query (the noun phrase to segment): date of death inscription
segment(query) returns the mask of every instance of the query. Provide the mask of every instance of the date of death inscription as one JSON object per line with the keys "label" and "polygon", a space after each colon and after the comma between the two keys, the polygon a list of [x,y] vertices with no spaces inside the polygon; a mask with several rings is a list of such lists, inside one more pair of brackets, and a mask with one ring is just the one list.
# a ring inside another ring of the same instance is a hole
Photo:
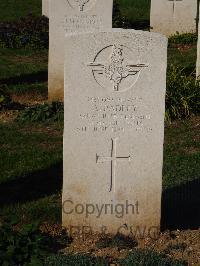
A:
{"label": "date of death inscription", "polygon": [[149,112],[148,107],[144,103],[142,98],[138,97],[123,98],[121,97],[117,98],[107,97],[87,97],[83,108],[79,108],[85,111],[78,113],[77,121],[78,125],[75,130],[80,133],[95,132],[105,133],[109,132],[114,133],[119,133],[134,131],[144,133],[151,133],[153,129],[152,128],[152,116]]}

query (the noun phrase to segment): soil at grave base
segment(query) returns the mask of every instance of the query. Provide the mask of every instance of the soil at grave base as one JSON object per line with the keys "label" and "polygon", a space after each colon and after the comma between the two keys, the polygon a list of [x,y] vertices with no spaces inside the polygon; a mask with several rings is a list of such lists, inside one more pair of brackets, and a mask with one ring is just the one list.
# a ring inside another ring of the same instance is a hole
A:
{"label": "soil at grave base", "polygon": [[171,48],[176,48],[177,49],[182,53],[187,53],[188,51],[189,50],[193,48],[196,48],[196,45],[190,44],[191,45],[179,44],[171,44]]}
{"label": "soil at grave base", "polygon": [[87,236],[83,240],[79,237],[75,237],[74,240],[70,246],[64,250],[64,253],[88,253],[92,255],[99,256],[108,257],[111,261],[120,258],[126,257],[129,253],[133,251],[133,248],[146,249],[150,249],[155,251],[159,253],[164,253],[168,256],[174,259],[182,260],[187,261],[189,265],[200,265],[200,229],[195,231],[182,231],[166,232],[160,235],[159,239],[155,240],[148,238],[140,240],[137,240],[137,246],[132,248],[124,248],[126,249],[116,247],[110,248],[109,247],[100,249],[96,247],[95,243],[103,236],[98,235],[90,236]]}
{"label": "soil at grave base", "polygon": [[[135,244],[132,248],[129,244],[127,248],[122,245],[113,247],[98,248],[97,244],[103,237],[105,240],[105,235],[99,234],[86,235],[84,236],[73,235],[73,240],[71,244],[65,248],[61,250],[62,253],[67,254],[87,254],[93,256],[105,257],[108,258],[112,265],[117,265],[114,263],[116,259],[120,259],[125,257],[131,253],[135,249],[149,249],[155,251],[155,252],[164,254],[172,259],[186,261],[189,266],[192,265],[200,266],[200,227],[199,230],[186,230],[166,231],[160,234],[159,239],[145,238],[136,240]],[[49,226],[51,225],[46,224],[44,229],[54,236],[59,235],[63,233],[63,228],[59,225]]]}
{"label": "soil at grave base", "polygon": [[15,120],[19,112],[15,110],[14,111],[12,110],[9,110],[5,111],[0,111],[0,122],[7,123],[11,122]]}
{"label": "soil at grave base", "polygon": [[23,95],[17,95],[13,94],[12,97],[13,102],[15,102],[25,105],[30,105],[30,106],[32,105],[41,104],[48,100],[46,95],[38,94],[39,93],[35,93],[31,92],[33,93],[26,93]]}
{"label": "soil at grave base", "polygon": [[[46,96],[44,96],[36,94],[24,94],[23,96],[21,95],[12,95],[12,99],[13,103],[20,104],[26,106],[33,106],[38,104],[42,104],[48,101]],[[0,110],[0,122],[6,123],[7,122],[12,122],[15,120],[19,113],[19,110]]]}

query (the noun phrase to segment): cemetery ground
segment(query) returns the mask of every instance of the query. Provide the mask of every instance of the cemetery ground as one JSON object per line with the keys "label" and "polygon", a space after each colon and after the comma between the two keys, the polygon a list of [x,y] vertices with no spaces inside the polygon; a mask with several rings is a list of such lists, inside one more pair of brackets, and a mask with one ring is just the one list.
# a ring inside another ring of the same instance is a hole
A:
{"label": "cemetery ground", "polygon": [[[171,123],[166,123],[165,132],[164,164],[163,179],[163,195],[162,218],[163,234],[156,240],[148,238],[133,243],[128,239],[115,239],[109,238],[101,240],[101,236],[86,237],[84,241],[75,236],[71,244],[66,241],[61,226],[62,153],[62,141],[63,117],[58,105],[61,115],[55,119],[48,115],[51,110],[51,106],[43,103],[47,101],[47,50],[34,51],[30,49],[15,49],[1,48],[0,83],[12,99],[8,108],[2,108],[0,115],[0,142],[1,146],[0,161],[0,170],[1,174],[0,183],[0,216],[2,221],[11,216],[17,219],[19,228],[37,222],[41,223],[41,229],[62,243],[66,253],[74,254],[81,253],[103,257],[112,262],[120,258],[126,257],[136,249],[151,249],[172,258],[189,262],[189,265],[198,265],[200,236],[198,228],[199,197],[200,149],[200,119],[198,115],[182,120],[176,120]],[[182,65],[190,72],[194,67],[196,55],[196,45],[186,46],[179,45],[169,48],[169,64]],[[30,111],[24,111],[25,106]],[[37,108],[32,108],[37,104]]]}
{"label": "cemetery ground", "polygon": [[[17,18],[26,16],[27,14],[31,13],[35,15],[40,15],[41,13],[41,8],[42,2],[39,0],[27,0],[25,3],[23,0],[19,0],[17,1],[13,0],[5,1],[7,0],[2,0],[0,4],[0,9],[2,10],[0,13],[0,21],[16,20]],[[123,17],[127,17],[130,20],[142,20],[149,20],[150,16],[149,14],[150,4],[150,0],[137,0],[133,2],[129,0],[118,0],[115,2],[119,2],[121,11]]]}
{"label": "cemetery ground", "polygon": [[[19,49],[0,47],[0,166],[0,222],[4,227],[0,231],[0,263],[4,255],[1,250],[7,254],[6,260],[13,258],[20,260],[17,256],[21,256],[22,261],[31,260],[31,265],[42,265],[38,259],[53,255],[46,261],[46,265],[200,265],[199,194],[200,188],[200,120],[199,111],[193,113],[187,104],[192,95],[183,98],[185,105],[185,114],[182,119],[178,119],[179,110],[173,109],[177,103],[176,95],[169,101],[172,107],[170,114],[172,118],[171,122],[166,122],[165,131],[163,182],[162,215],[162,234],[156,239],[152,238],[136,239],[120,236],[91,235],[85,234],[82,238],[74,234],[71,240],[61,226],[61,214],[62,208],[61,197],[62,181],[63,105],[58,103],[47,104],[47,49],[17,48]],[[172,64],[182,69],[184,74],[194,79],[194,74],[196,59],[196,42],[188,41],[191,36],[187,36],[184,40],[177,40],[169,45],[168,54],[168,70]],[[16,17],[26,15],[28,11],[29,1],[18,1],[18,8],[11,12],[13,5],[12,1],[1,0],[0,6],[5,12],[0,14],[2,20],[16,19]],[[41,7],[41,1],[37,0],[31,11],[37,15]],[[177,73],[172,71],[168,79],[168,87],[171,83]],[[132,17],[127,10],[123,8],[128,2],[124,0],[122,6],[123,14]],[[64,251],[65,256],[55,254],[61,254],[60,250]],[[44,243],[39,240],[43,238],[44,233]],[[144,20],[148,19],[147,13]],[[24,244],[28,238],[28,244]],[[15,247],[13,244],[15,238]]]}

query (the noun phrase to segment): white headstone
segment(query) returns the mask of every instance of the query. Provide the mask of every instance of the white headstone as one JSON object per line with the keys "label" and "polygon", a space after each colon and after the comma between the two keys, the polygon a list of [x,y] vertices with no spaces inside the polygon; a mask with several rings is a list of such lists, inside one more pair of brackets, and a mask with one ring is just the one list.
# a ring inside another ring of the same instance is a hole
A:
{"label": "white headstone", "polygon": [[66,56],[65,73],[65,113],[64,146],[64,172],[63,195],[63,225],[69,229],[76,227],[82,228],[88,226],[94,231],[100,231],[106,228],[108,232],[116,233],[118,229],[123,233],[133,231],[139,227],[147,236],[150,231],[160,227],[161,207],[162,175],[164,126],[166,78],[167,56],[167,38],[159,34],[139,31],[118,29],[108,32],[78,35],[73,35],[66,38],[65,45]]}
{"label": "white headstone", "polygon": [[49,6],[49,74],[49,100],[63,100],[64,88],[64,36],[69,33],[76,32],[91,32],[109,29],[113,28],[112,27],[112,18],[113,0],[61,0],[57,1],[50,1]]}
{"label": "white headstone", "polygon": [[[196,76],[199,81],[200,79],[200,22],[199,20],[198,29],[198,36],[197,51],[197,57],[196,72]],[[200,11],[200,5],[199,7],[199,13]]]}
{"label": "white headstone", "polygon": [[51,0],[42,0],[42,15],[47,16],[45,17],[49,17],[49,1]]}
{"label": "white headstone", "polygon": [[168,36],[173,35],[177,33],[186,33],[195,32],[196,30],[197,3],[197,0],[151,0],[151,28],[153,32],[158,32],[164,34]]}

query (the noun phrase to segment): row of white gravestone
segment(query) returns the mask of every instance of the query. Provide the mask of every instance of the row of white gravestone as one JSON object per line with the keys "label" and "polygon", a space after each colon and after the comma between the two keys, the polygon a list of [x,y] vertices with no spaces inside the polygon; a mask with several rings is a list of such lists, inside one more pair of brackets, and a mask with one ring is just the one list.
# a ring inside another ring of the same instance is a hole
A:
{"label": "row of white gravestone", "polygon": [[[161,33],[168,36],[175,34],[178,32],[180,33],[195,32],[197,28],[198,18],[198,0],[151,0],[151,17],[150,22],[152,31],[155,32]],[[42,0],[42,14],[48,17],[49,15],[49,0]],[[81,10],[89,1],[87,0],[64,0],[67,1],[73,6],[73,2],[77,3]],[[59,3],[59,0],[54,2]],[[50,0],[53,1],[55,0]]]}
{"label": "row of white gravestone", "polygon": [[198,36],[197,55],[196,72],[196,76],[199,81],[200,77],[200,21],[199,23],[200,5],[199,7],[200,1],[198,0],[151,0],[151,31],[156,32],[162,33],[168,36],[178,33],[194,33],[198,30]]}
{"label": "row of white gravestone", "polygon": [[168,36],[173,35],[177,33],[187,33],[196,32],[197,25],[198,21],[198,0],[151,0],[151,20],[150,18],[151,30],[154,32],[158,32]]}
{"label": "row of white gravestone", "polygon": [[[99,12],[97,15],[98,6],[96,10],[89,11],[88,8],[98,0],[61,0],[57,1],[51,0],[42,0],[42,14],[48,17],[51,11],[50,22],[50,45],[49,68],[49,100],[63,100],[64,76],[61,74],[64,66],[63,32],[71,32],[94,31],[106,28],[111,28],[112,0],[109,0],[107,5],[102,14]],[[167,36],[178,33],[195,32],[197,27],[198,7],[198,0],[151,0],[151,31],[161,33]],[[199,77],[200,62],[199,53],[198,51],[197,60],[197,77]],[[79,11],[82,11],[81,16]]]}
{"label": "row of white gravestone", "polygon": [[49,0],[42,0],[42,15],[43,15],[47,17],[49,17]]}
{"label": "row of white gravestone", "polygon": [[49,3],[49,56],[48,79],[48,86],[49,100],[63,100],[64,84],[64,40],[65,34],[87,32],[91,32],[103,30],[112,28],[112,18],[113,0],[60,0],[56,1],[52,0]]}
{"label": "row of white gravestone", "polygon": [[80,233],[86,228],[93,232],[100,232],[133,234],[142,237],[146,236],[153,237],[158,233],[160,228],[161,208],[164,123],[167,55],[167,38],[159,34],[132,30],[117,29],[104,32],[73,35],[65,38],[65,92],[64,147],[63,215],[63,224],[72,234],[73,228]]}
{"label": "row of white gravestone", "polygon": [[[49,17],[49,9],[51,9],[50,24],[50,45],[49,68],[49,100],[63,100],[64,76],[61,74],[64,66],[63,32],[72,32],[93,31],[100,30],[104,28],[111,28],[111,16],[112,12],[111,8],[112,4],[111,0],[107,9],[103,10],[105,13],[97,15],[96,10],[87,13],[84,9],[88,10],[87,6],[89,6],[97,0],[61,0],[57,1],[51,0],[42,0],[42,11],[45,16]],[[151,31],[161,33],[168,36],[177,33],[195,32],[197,27],[197,18],[199,13],[198,0],[151,0]],[[198,48],[197,61],[197,78],[199,77],[200,67],[199,44]],[[77,14],[78,10],[83,12],[83,15]],[[74,9],[72,13],[69,6]],[[65,21],[63,23],[63,17],[65,17]],[[62,10],[61,12],[57,12],[57,10]],[[57,27],[59,23],[61,27]],[[107,21],[104,20],[107,16]]]}
{"label": "row of white gravestone", "polygon": [[164,125],[167,55],[167,38],[159,34],[132,30],[112,29],[112,0],[50,0],[49,5],[50,34],[49,59],[49,93],[50,99],[62,99],[64,86],[65,117],[64,122],[64,169],[63,192],[63,225],[70,230],[88,228],[92,231],[109,232],[115,233],[119,232],[130,233],[138,230],[144,235],[154,234],[160,227],[162,179]]}
{"label": "row of white gravestone", "polygon": [[[198,30],[198,37],[197,52],[197,56],[196,71],[196,76],[197,80],[200,80],[200,23],[199,21]],[[200,5],[199,7],[199,13],[200,11]]]}

